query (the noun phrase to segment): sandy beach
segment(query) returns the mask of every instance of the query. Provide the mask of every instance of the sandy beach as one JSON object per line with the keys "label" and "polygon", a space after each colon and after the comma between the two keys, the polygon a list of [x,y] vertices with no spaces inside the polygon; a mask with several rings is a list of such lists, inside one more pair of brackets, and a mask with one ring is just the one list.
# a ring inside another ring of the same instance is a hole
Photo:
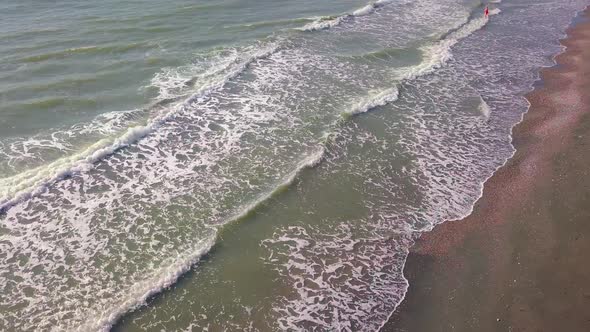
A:
{"label": "sandy beach", "polygon": [[518,152],[485,185],[483,197],[478,201],[473,213],[463,220],[447,222],[421,237],[410,254],[404,272],[411,285],[405,299],[383,331],[590,331],[590,267],[587,257],[590,245],[590,117],[590,9],[581,14],[579,22],[567,31],[568,37],[560,42],[568,49],[556,57],[557,65],[541,71],[542,83],[526,97],[531,103],[530,110],[513,130],[513,142]]}

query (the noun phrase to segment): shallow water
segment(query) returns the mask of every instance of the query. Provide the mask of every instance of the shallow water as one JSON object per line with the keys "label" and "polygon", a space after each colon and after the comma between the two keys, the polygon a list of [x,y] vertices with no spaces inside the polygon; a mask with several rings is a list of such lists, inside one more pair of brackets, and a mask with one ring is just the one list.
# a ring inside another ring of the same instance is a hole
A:
{"label": "shallow water", "polygon": [[482,17],[483,3],[467,0],[396,0],[371,3],[356,1],[299,1],[283,3],[268,1],[151,1],[83,3],[59,0],[56,4],[2,3],[0,62],[0,285],[0,329],[113,330],[272,330],[285,329],[374,330],[380,327],[403,298],[408,284],[401,274],[407,251],[417,233],[431,229],[435,224],[466,215],[481,192],[482,182],[511,155],[510,130],[529,106],[523,96],[537,78],[538,68],[552,64],[551,56],[561,50],[558,40],[584,1],[507,1],[491,4],[491,20]]}

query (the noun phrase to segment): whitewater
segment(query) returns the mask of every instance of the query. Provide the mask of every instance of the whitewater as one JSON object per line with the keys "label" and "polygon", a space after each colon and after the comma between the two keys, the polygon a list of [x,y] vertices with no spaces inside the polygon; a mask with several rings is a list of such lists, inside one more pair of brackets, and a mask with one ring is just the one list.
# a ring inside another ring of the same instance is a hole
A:
{"label": "whitewater", "polygon": [[[402,274],[407,252],[417,236],[442,222],[469,214],[485,180],[513,154],[510,132],[529,106],[522,96],[532,87],[540,67],[551,65],[551,56],[560,50],[558,40],[583,1],[536,4],[544,7],[530,26],[520,25],[530,1],[490,2],[490,18],[483,17],[484,2],[465,0],[366,1],[315,3],[307,0],[281,7],[266,1],[254,4],[200,4],[148,2],[141,14],[133,4],[92,4],[91,10],[67,1],[33,10],[44,18],[30,32],[18,24],[26,4],[1,4],[9,15],[2,33],[8,43],[0,49],[2,73],[0,127],[0,269],[4,295],[0,300],[0,329],[84,330],[88,331],[186,329],[275,330],[286,329],[379,330],[402,300],[409,284]],[[76,19],[61,17],[64,7],[79,14]]]}

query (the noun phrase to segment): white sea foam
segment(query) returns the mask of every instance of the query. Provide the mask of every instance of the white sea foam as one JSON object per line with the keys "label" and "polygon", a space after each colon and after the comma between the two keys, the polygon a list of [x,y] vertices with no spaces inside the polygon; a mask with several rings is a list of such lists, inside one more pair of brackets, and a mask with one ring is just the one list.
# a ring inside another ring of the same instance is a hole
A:
{"label": "white sea foam", "polygon": [[[385,291],[394,289],[387,282],[391,276],[383,275],[376,283],[366,283],[367,276],[362,274],[363,270],[383,272],[381,268],[392,266],[403,267],[403,260],[396,260],[392,265],[384,257],[401,249],[399,247],[379,253],[379,249],[387,248],[387,242],[381,244],[382,239],[367,238],[373,242],[360,248],[361,255],[355,256],[352,252],[359,247],[359,240],[347,238],[351,231],[319,232],[310,227],[295,227],[278,230],[271,240],[263,242],[263,246],[282,246],[286,248],[282,253],[271,252],[268,261],[274,264],[284,280],[290,278],[293,282],[293,292],[298,296],[294,299],[286,296],[275,310],[281,314],[279,322],[281,328],[304,329],[310,325],[319,328],[341,330],[354,329],[353,323],[369,318],[368,328],[378,328],[383,319],[382,311],[378,306],[386,298],[395,304],[400,301],[399,295],[405,292],[406,281],[396,284],[393,296]],[[477,191],[478,186],[469,187],[463,192],[457,194],[449,193],[445,180],[449,179],[446,165],[464,164],[470,159],[461,157],[461,152],[465,154],[464,147],[454,145],[452,152],[459,152],[458,161],[452,164],[455,154],[446,154],[445,143],[439,136],[431,139],[432,129],[430,123],[418,121],[421,141],[412,152],[416,153],[419,159],[431,159],[418,165],[421,170],[430,170],[426,177],[437,192],[431,197],[426,193],[427,200],[431,200],[432,207],[439,207],[446,212],[456,209],[463,213],[473,197],[473,187]],[[348,268],[353,277],[341,283],[336,282],[339,272]],[[367,285],[378,285],[370,291],[382,296],[366,296]],[[444,217],[444,213],[429,215],[419,215],[424,219]],[[479,148],[476,143],[468,152],[476,152]],[[407,231],[425,231],[428,227],[416,228]],[[322,305],[325,301],[338,304],[333,306]],[[324,257],[338,258],[328,262]],[[360,292],[363,296],[358,299],[354,297]],[[381,302],[371,303],[377,297]],[[373,253],[378,257],[367,255]],[[466,170],[473,171],[472,167]],[[465,200],[465,196],[471,197]]]}
{"label": "white sea foam", "polygon": [[136,283],[129,289],[125,290],[125,298],[117,303],[113,303],[106,311],[91,313],[84,324],[74,328],[74,330],[81,331],[102,331],[106,332],[110,330],[113,324],[124,314],[146,304],[146,301],[152,296],[160,292],[173,284],[195,264],[200,260],[202,256],[208,253],[215,243],[216,236],[214,235],[207,239],[200,240],[190,252],[178,257],[172,257],[166,262],[161,270],[154,271],[152,276]]}
{"label": "white sea foam", "polygon": [[25,171],[11,177],[0,179],[0,209],[6,208],[23,200],[28,199],[37,195],[43,191],[45,186],[49,184],[62,179],[74,173],[88,170],[94,163],[117,150],[129,145],[147,134],[151,128],[147,126],[137,126],[128,129],[123,135],[115,139],[104,139],[92,145],[79,153],[63,158],[46,165],[30,170]]}
{"label": "white sea foam", "polygon": [[[159,262],[177,250],[192,251],[194,239],[204,238],[200,231],[205,223],[215,227],[245,215],[293,181],[302,169],[315,166],[322,158],[324,150],[308,140],[291,136],[295,123],[291,123],[295,109],[278,111],[277,101],[270,97],[280,96],[282,84],[296,88],[287,75],[276,70],[292,69],[294,64],[306,62],[297,53],[288,55],[278,52],[267,59],[259,59],[267,65],[249,66],[248,77],[240,77],[238,68],[224,75],[227,80],[234,79],[232,88],[220,88],[187,100],[171,113],[162,115],[168,121],[153,122],[153,127],[141,126],[131,130],[115,144],[105,144],[104,149],[89,153],[86,162],[77,163],[77,167],[89,166],[93,172],[77,172],[78,168],[67,168],[57,176],[66,180],[51,182],[43,194],[7,210],[3,221],[11,236],[2,236],[1,248],[28,257],[40,256],[39,252],[49,252],[55,257],[41,262],[46,273],[42,279],[36,279],[25,269],[22,282],[36,289],[35,303],[26,308],[32,320],[22,320],[20,312],[16,311],[0,319],[0,325],[10,326],[18,323],[24,330],[32,326],[61,328],[76,327],[83,320],[93,327],[108,325],[120,315],[143,301],[147,293],[157,292],[160,278],[150,278],[157,286],[134,291],[130,286],[165,264]],[[174,234],[180,226],[179,216],[168,213],[170,205],[200,212],[199,218],[190,218],[190,231]],[[77,270],[71,275],[80,286],[58,291],[47,286],[61,281],[60,268]],[[95,270],[91,264],[95,259],[122,260],[121,271]],[[133,147],[101,161],[98,168],[91,162],[99,160],[113,148],[129,145],[134,142]],[[67,262],[54,243],[57,237],[65,239],[65,252],[76,257],[75,261]],[[264,139],[273,139],[272,150],[266,151],[256,144],[257,135]],[[23,228],[21,220],[50,220]],[[31,298],[15,289],[18,295],[6,301],[11,302]],[[96,301],[88,301],[87,292],[101,294]],[[109,312],[108,316],[87,316],[87,312]],[[58,306],[60,311],[48,313],[43,309]],[[53,324],[62,314],[68,314],[69,318]],[[157,206],[157,210],[145,211],[146,206]],[[138,264],[136,256],[148,256]],[[101,234],[106,234],[112,241],[105,241]],[[32,238],[35,246],[25,246]],[[37,238],[39,234],[51,234],[41,239]],[[10,263],[0,258],[3,267]],[[124,244],[117,240],[123,234]],[[280,160],[281,154],[289,160]],[[188,203],[183,197],[192,197]]]}
{"label": "white sea foam", "polygon": [[501,9],[499,8],[496,8],[489,10],[489,15],[496,15],[500,13],[501,13]]}
{"label": "white sea foam", "polygon": [[393,2],[395,0],[379,0],[375,2],[375,5],[380,6],[386,5]]}
{"label": "white sea foam", "polygon": [[[470,34],[478,28],[482,22],[477,20],[477,24],[467,25],[450,36],[446,40],[441,42],[440,49],[434,51],[426,65],[413,75],[420,75],[428,73],[442,65],[450,58],[450,48],[459,40]],[[316,165],[323,157],[325,149],[321,148],[302,160],[288,176],[280,183],[276,189],[262,196],[240,210],[240,212],[229,219],[234,220],[243,217],[273,195],[275,191],[291,183],[302,169]],[[295,327],[301,319],[313,322],[319,326],[330,327],[335,325],[328,325],[314,316],[322,310],[309,308],[309,291],[302,287],[299,291],[303,302],[292,302],[290,308],[301,314],[297,316],[287,315],[280,321],[283,328]],[[373,108],[398,99],[398,88],[390,88],[375,94],[360,102],[352,108],[350,115],[363,113]],[[364,321],[369,316],[367,309],[384,302],[380,301],[379,303],[364,304],[352,311],[339,313],[340,317],[348,317],[347,321]],[[323,295],[333,297],[333,301],[340,301],[344,304],[359,301],[348,297],[341,287]],[[327,275],[347,266],[352,266],[352,271],[360,271],[351,265],[352,261],[339,265],[324,266]],[[135,306],[137,302],[132,301],[121,308],[113,318],[103,319],[99,322],[108,322],[105,326],[113,322],[114,318],[129,308]],[[310,241],[295,241],[296,245],[295,250],[305,250]],[[326,247],[352,250],[353,246],[347,243],[346,239],[342,244],[335,247],[331,244]],[[331,289],[330,285],[322,283],[320,279],[315,278],[314,282],[325,292]],[[303,269],[305,266],[291,260],[285,269],[290,271],[294,267]],[[391,289],[387,296],[396,297],[402,292],[385,285],[382,289]],[[388,256],[373,255],[369,260],[379,262]],[[393,280],[392,282],[401,284],[403,289],[408,286],[405,283]],[[150,294],[157,291],[155,287],[142,294]],[[280,238],[276,241],[292,241],[292,238]],[[354,279],[358,281],[364,278],[360,273]],[[303,285],[303,278],[309,278],[304,275],[299,283],[295,282],[295,284]],[[352,327],[346,324],[338,327],[343,328]],[[343,256],[346,251],[340,251],[338,255]],[[183,273],[185,268],[181,267],[178,273]],[[139,296],[141,302],[145,300],[145,296]],[[337,324],[341,324],[343,320],[338,318]],[[380,310],[381,313],[387,313],[389,310]],[[398,304],[399,299],[390,301]],[[376,239],[367,243],[377,243]],[[309,271],[309,276],[313,275],[314,271]],[[358,286],[351,286],[352,288],[358,290]],[[375,254],[376,247],[371,250]],[[399,252],[394,249],[389,252]],[[380,322],[379,318],[374,322]],[[411,75],[407,78],[415,77]],[[355,255],[355,260],[359,258]]]}
{"label": "white sea foam", "polygon": [[299,174],[302,171],[307,168],[312,168],[318,165],[323,159],[325,152],[325,148],[321,145],[316,151],[303,158],[289,174],[277,185],[270,191],[262,194],[255,200],[245,206],[240,208],[237,214],[227,219],[231,221],[240,219],[248,215],[263,203],[288,186],[292,184]]}
{"label": "white sea foam", "polygon": [[312,22],[307,24],[297,30],[306,31],[315,31],[322,30],[337,26],[343,22],[349,15],[344,15],[337,17],[323,17],[319,18]]}
{"label": "white sea foam", "polygon": [[361,101],[351,108],[351,110],[345,113],[344,112],[345,116],[349,116],[364,113],[376,107],[385,105],[398,99],[399,91],[396,86],[392,88],[385,89],[377,93],[371,94],[366,98]]}
{"label": "white sea foam", "polygon": [[282,330],[309,330],[311,326],[325,330],[349,331],[356,330],[375,330],[400,300],[400,294],[404,293],[407,287],[407,282],[400,278],[405,249],[405,238],[385,239],[377,236],[372,238],[354,238],[356,224],[341,223],[330,231],[316,227],[291,226],[277,231],[272,238],[262,241],[261,246],[268,251],[267,264],[277,271],[283,280],[289,280],[291,284],[290,290],[292,294],[279,298],[273,309],[277,315],[278,328]]}
{"label": "white sea foam", "polygon": [[491,112],[490,106],[487,104],[483,98],[484,97],[480,97],[480,103],[478,107],[479,112],[480,112],[484,119],[489,119]]}
{"label": "white sea foam", "polygon": [[[399,80],[413,79],[420,76],[428,75],[447,63],[453,56],[451,52],[452,47],[465,38],[484,27],[488,23],[489,18],[482,16],[470,20],[466,17],[465,22],[459,26],[460,28],[452,32],[440,41],[434,44],[424,46],[421,48],[425,59],[419,65],[403,68],[398,70]],[[490,15],[496,15],[502,12],[498,9],[494,9],[490,11]]]}
{"label": "white sea foam", "polygon": [[[31,137],[20,137],[10,138],[0,144],[0,155],[4,156],[2,161],[9,172],[4,176],[10,176],[22,171],[23,165],[27,165],[30,170],[37,165],[46,164],[52,160],[46,160],[47,155],[67,156],[73,154],[80,150],[80,146],[89,146],[103,139],[120,135],[124,133],[126,129],[145,121],[147,113],[142,110],[129,110],[104,113],[97,116],[89,122],[79,123],[67,128],[61,128],[49,133],[41,133]],[[0,197],[2,197],[2,190],[0,186]]]}
{"label": "white sea foam", "polygon": [[367,4],[367,5],[356,10],[351,14],[354,16],[364,16],[373,13],[376,9],[387,5],[394,2],[394,0],[378,0],[378,1]]}
{"label": "white sea foam", "polygon": [[348,14],[344,14],[336,17],[332,17],[326,16],[318,18],[314,22],[309,23],[298,29],[304,31],[315,31],[322,30],[334,27],[339,25],[347,19],[347,18],[364,16],[368,15],[372,13],[378,8],[385,6],[393,2],[393,0],[379,0],[377,1],[366,5],[353,11],[352,13]]}
{"label": "white sea foam", "polygon": [[[408,284],[401,271],[406,257],[403,253],[409,244],[405,243],[380,253],[378,248],[383,248],[395,241],[398,236],[358,240],[351,238],[352,230],[344,230],[336,235],[314,230],[314,235],[308,227],[288,227],[271,239],[263,241],[263,246],[271,251],[267,262],[276,268],[282,278],[291,278],[294,294],[284,297],[274,308],[281,329],[306,329],[312,326],[324,329],[345,330],[365,329],[370,330],[380,328],[403,297]],[[432,229],[432,220],[444,220],[449,216],[456,217],[456,212],[465,213],[472,202],[462,194],[453,194],[445,184],[449,174],[445,172],[440,173],[435,165],[451,163],[446,156],[451,155],[456,157],[456,153],[449,154],[441,137],[431,138],[432,124],[421,123],[418,127],[418,142],[410,145],[409,150],[419,154],[418,169],[427,173],[428,186],[424,185],[427,211],[408,211],[403,220],[397,220],[395,213],[388,212],[387,202],[382,202],[382,206],[372,206],[368,207],[374,214],[383,216],[383,224],[378,226],[390,231],[398,230],[402,235]],[[423,48],[424,60],[417,66],[410,67],[400,72],[400,81],[409,80],[429,74],[442,67],[452,58],[452,47],[484,26],[488,21],[483,17],[470,20],[466,17],[458,29],[448,35],[441,41]],[[398,90],[394,88],[370,94],[344,115],[364,113],[373,108],[398,100]],[[365,194],[377,194],[378,188],[396,185],[381,177],[370,184],[376,187]],[[379,275],[379,283],[375,281],[371,271],[383,271],[386,265],[401,269]],[[373,302],[366,300],[371,298],[389,299],[390,307],[382,309],[382,301]],[[338,278],[344,274],[348,275],[344,280],[355,280],[352,284],[342,283]],[[371,223],[364,221],[352,222],[357,227]],[[423,155],[418,151],[426,151],[426,161],[420,160]],[[419,182],[419,175],[406,174]],[[475,145],[469,148],[473,154],[479,147]],[[354,137],[355,141],[362,140],[357,133]],[[323,305],[327,298],[330,303],[330,307]],[[454,161],[462,165],[467,159]],[[371,141],[372,145],[379,146],[378,141]],[[364,284],[374,285],[370,290]],[[397,252],[399,256],[389,256]],[[371,167],[359,167],[366,170]],[[453,148],[462,149],[459,145]]]}
{"label": "white sea foam", "polygon": [[[189,104],[224,86],[228,81],[234,78],[244,71],[250,63],[268,56],[278,50],[278,45],[273,44],[262,47],[256,47],[240,61],[232,61],[234,66],[224,66],[223,75],[218,75],[215,80],[201,86],[198,90],[185,100],[172,106],[161,114],[150,120],[147,125],[131,127],[119,137],[111,138],[105,138],[76,153],[39,167],[16,174],[7,178],[0,179],[0,211],[22,201],[38,195],[44,191],[47,186],[75,173],[83,172],[89,170],[93,164],[116,151],[133,143],[155,130],[161,125],[170,119]],[[165,89],[161,96],[171,95]],[[219,74],[220,70],[215,68],[214,72]]]}
{"label": "white sea foam", "polygon": [[351,14],[354,16],[362,16],[367,15],[371,13],[375,10],[375,6],[372,4],[370,4],[356,10]]}
{"label": "white sea foam", "polygon": [[193,91],[198,90],[210,85],[223,78],[223,76],[235,66],[240,66],[240,62],[244,61],[244,52],[252,52],[252,50],[241,50],[234,48],[230,48],[215,52],[211,54],[198,55],[192,64],[174,68],[163,68],[160,73],[156,73],[151,81],[151,87],[156,87],[159,92],[158,100],[181,97],[191,93]]}

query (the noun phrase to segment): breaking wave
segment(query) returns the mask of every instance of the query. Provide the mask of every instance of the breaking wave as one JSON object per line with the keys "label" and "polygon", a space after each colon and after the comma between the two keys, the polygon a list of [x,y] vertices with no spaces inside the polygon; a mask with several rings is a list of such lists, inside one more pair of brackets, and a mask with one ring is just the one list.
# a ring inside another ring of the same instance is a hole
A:
{"label": "breaking wave", "polygon": [[[102,139],[77,153],[57,160],[45,165],[5,178],[0,179],[0,212],[5,210],[18,203],[42,193],[48,185],[65,178],[75,173],[87,171],[98,161],[110,155],[116,151],[133,143],[157,129],[161,125],[173,118],[176,113],[182,110],[193,101],[223,87],[227,82],[241,73],[253,62],[268,56],[278,50],[278,45],[271,44],[266,46],[253,48],[252,52],[243,58],[234,58],[224,64],[221,69],[214,66],[211,73],[207,72],[204,78],[215,78],[202,85],[186,99],[173,105],[152,119],[146,124],[129,128],[120,137],[106,138]],[[162,82],[161,76],[157,75],[154,81],[160,82],[160,98],[168,98],[175,95],[171,91],[177,87],[179,76],[173,76],[167,81]],[[182,81],[182,85],[187,85],[187,81]]]}
{"label": "breaking wave", "polygon": [[374,2],[357,9],[349,14],[345,14],[338,16],[325,16],[317,18],[314,22],[309,23],[297,29],[303,31],[317,31],[326,29],[334,27],[339,25],[348,19],[355,17],[364,16],[373,13],[376,9],[386,5],[392,2],[392,0],[381,0]]}

